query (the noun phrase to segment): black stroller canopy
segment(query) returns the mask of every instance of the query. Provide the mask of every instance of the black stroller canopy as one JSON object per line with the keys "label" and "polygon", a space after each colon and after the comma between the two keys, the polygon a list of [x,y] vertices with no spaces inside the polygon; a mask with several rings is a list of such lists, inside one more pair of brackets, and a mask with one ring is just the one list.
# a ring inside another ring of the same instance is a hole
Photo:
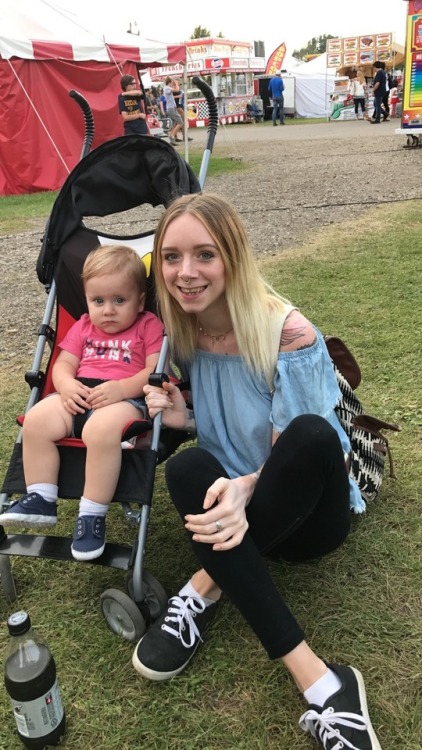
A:
{"label": "black stroller canopy", "polygon": [[132,135],[120,137],[104,143],[84,157],[72,171],[63,186],[53,206],[37,265],[37,274],[42,283],[48,282],[61,246],[81,225],[84,217],[93,216],[104,217],[134,208],[144,204],[168,206],[177,196],[201,192],[200,185],[192,170],[170,144],[150,136]]}

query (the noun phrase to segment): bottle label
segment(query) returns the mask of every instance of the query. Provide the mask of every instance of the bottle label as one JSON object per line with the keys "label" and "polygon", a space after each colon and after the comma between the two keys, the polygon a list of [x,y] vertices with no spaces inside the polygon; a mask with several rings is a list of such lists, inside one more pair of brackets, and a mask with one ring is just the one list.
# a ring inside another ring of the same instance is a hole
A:
{"label": "bottle label", "polygon": [[46,694],[31,701],[21,702],[11,699],[12,706],[18,731],[22,736],[35,739],[50,734],[60,723],[64,714],[57,679],[51,688]]}

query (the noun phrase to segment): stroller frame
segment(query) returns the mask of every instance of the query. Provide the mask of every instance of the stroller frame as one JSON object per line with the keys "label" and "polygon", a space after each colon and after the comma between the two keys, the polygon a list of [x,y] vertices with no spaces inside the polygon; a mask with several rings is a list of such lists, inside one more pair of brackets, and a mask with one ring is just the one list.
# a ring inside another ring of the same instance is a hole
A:
{"label": "stroller frame", "polygon": [[[210,87],[198,77],[195,84],[201,88],[208,101],[211,122],[198,181],[184,160],[164,141],[148,136],[124,136],[105,143],[89,153],[93,137],[93,123],[89,106],[80,94],[69,92],[82,108],[85,121],[85,138],[81,160],[66,180],[55,202],[46,229],[37,265],[38,278],[45,286],[48,296],[31,368],[24,376],[31,390],[25,413],[46,393],[51,385],[55,333],[50,324],[56,307],[58,323],[60,302],[57,291],[57,277],[65,261],[58,253],[68,245],[73,253],[72,242],[79,243],[78,233],[86,235],[91,246],[84,249],[85,254],[102,239],[103,243],[117,242],[137,248],[137,243],[142,244],[141,256],[152,249],[153,231],[122,238],[87,229],[82,220],[84,216],[107,216],[147,203],[166,206],[178,195],[200,191],[204,185],[206,172],[218,124],[217,106]],[[158,616],[167,603],[167,595],[160,583],[143,568],[157,463],[165,460],[184,441],[191,438],[185,433],[166,430],[164,445],[161,427],[162,415],[158,414],[152,422],[143,420],[131,424],[121,440],[151,432],[150,446],[145,450],[122,450],[122,477],[125,459],[134,463],[137,480],[143,472],[140,491],[143,499],[133,498],[125,486],[117,487],[115,498],[121,503],[126,520],[139,527],[134,546],[107,543],[103,555],[89,562],[132,572],[128,586],[129,596],[117,589],[109,589],[101,595],[101,609],[111,630],[130,641],[138,639]],[[12,602],[16,597],[16,589],[10,565],[10,556],[39,557],[63,561],[73,561],[70,538],[32,534],[7,534],[0,525],[0,578],[5,597]],[[108,181],[117,155],[122,180],[111,200],[107,192],[99,196],[81,196],[89,169],[100,163],[103,169],[102,177]],[[7,506],[12,495],[22,493],[20,486],[23,477],[22,458],[22,433],[20,429],[0,495],[0,510]],[[165,334],[156,369],[150,379],[151,383],[158,385],[167,380],[168,340]],[[136,172],[140,165],[152,182],[148,190],[137,181]],[[41,369],[46,346],[51,349],[46,375]],[[69,448],[59,443],[73,442],[69,439],[58,443],[62,462]],[[151,309],[152,285],[150,276],[146,309]],[[59,475],[59,497],[78,497],[73,491],[62,494]],[[141,509],[133,510],[131,502],[139,503]],[[170,170],[170,176],[162,173],[166,165]],[[134,163],[128,161],[129,154],[135,154]],[[84,450],[76,450],[76,454],[85,454]]]}

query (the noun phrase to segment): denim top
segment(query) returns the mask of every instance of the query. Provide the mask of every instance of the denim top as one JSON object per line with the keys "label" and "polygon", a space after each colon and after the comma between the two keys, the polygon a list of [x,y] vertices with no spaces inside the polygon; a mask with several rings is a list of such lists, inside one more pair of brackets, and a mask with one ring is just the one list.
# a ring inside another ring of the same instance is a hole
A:
{"label": "denim top", "polygon": [[[341,396],[332,364],[321,333],[315,328],[317,339],[311,347],[289,352],[279,352],[274,381],[274,391],[270,390],[264,374],[260,376],[251,371],[239,355],[223,355],[196,349],[194,358],[186,366],[190,379],[199,446],[207,450],[217,458],[231,478],[248,474],[257,470],[270,455],[272,444],[272,431],[282,432],[294,417],[308,412],[324,417],[337,430],[344,452],[350,452],[350,442],[335,413],[334,408]],[[350,504],[355,513],[365,511],[365,504],[354,481],[350,479]]]}

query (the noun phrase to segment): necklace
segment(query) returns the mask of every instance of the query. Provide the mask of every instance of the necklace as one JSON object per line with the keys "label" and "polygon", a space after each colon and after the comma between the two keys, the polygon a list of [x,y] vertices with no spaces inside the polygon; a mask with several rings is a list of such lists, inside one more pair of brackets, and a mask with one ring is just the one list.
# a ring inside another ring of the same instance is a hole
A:
{"label": "necklace", "polygon": [[231,332],[233,329],[232,327],[223,333],[215,335],[213,335],[206,331],[204,327],[203,326],[199,326],[199,330],[203,335],[211,340],[212,344],[213,344],[220,341],[224,341],[227,334]]}

